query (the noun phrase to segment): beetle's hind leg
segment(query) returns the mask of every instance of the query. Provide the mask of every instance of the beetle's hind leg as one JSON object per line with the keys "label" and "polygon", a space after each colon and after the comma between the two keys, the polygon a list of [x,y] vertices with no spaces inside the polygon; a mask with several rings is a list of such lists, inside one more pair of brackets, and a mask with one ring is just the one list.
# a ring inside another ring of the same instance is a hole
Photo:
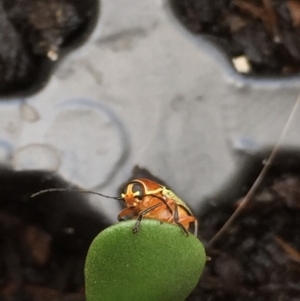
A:
{"label": "beetle's hind leg", "polygon": [[197,238],[198,234],[198,221],[194,216],[194,236],[196,236]]}
{"label": "beetle's hind leg", "polygon": [[187,237],[188,236],[189,236],[188,230],[184,227],[182,223],[180,223],[178,210],[178,206],[177,203],[173,203],[175,204],[174,217],[174,222],[183,230]]}
{"label": "beetle's hind leg", "polygon": [[187,236],[188,236],[189,232],[188,232],[187,228],[184,227],[184,224],[194,223],[193,231],[194,229],[194,236],[196,236],[197,238],[198,232],[198,222],[196,218],[194,216],[190,215],[179,218],[178,207],[177,203],[176,205],[175,203],[174,217],[174,221],[177,225],[181,227]]}

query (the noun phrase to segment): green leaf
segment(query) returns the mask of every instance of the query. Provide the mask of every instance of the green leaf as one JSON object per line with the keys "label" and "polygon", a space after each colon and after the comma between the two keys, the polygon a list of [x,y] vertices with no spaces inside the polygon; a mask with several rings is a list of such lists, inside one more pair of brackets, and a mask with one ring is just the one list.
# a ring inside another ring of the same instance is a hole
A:
{"label": "green leaf", "polygon": [[202,272],[206,259],[205,251],[201,242],[191,233],[188,237],[179,226],[148,219],[143,219],[138,234],[133,234],[132,229],[135,224],[134,220],[118,223],[102,231],[94,240],[89,250],[86,261],[85,269],[86,295],[87,301],[181,301],[185,299],[196,285]]}

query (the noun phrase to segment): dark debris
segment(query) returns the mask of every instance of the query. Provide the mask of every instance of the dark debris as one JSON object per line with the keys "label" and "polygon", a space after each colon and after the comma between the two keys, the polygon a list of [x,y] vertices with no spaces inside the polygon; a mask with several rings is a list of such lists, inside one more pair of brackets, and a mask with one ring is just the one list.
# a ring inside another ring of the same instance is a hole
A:
{"label": "dark debris", "polygon": [[217,1],[205,0],[170,0],[175,13],[182,23],[190,30],[196,34],[207,34],[216,38],[219,43],[226,51],[232,59],[242,56],[248,60],[249,66],[249,71],[245,72],[249,75],[279,75],[283,76],[296,74],[300,72],[300,0],[221,0]]}
{"label": "dark debris", "polygon": [[1,0],[0,6],[0,95],[14,94],[28,90],[42,77],[46,77],[45,73],[50,73],[48,69],[52,66],[51,62],[56,61],[61,54],[62,49],[68,47],[84,33],[90,26],[89,24],[93,22],[96,16],[98,1],[92,0],[83,1],[75,0]]}
{"label": "dark debris", "polygon": [[[84,301],[84,282],[83,278],[84,256],[63,254],[58,250],[53,248],[51,235],[34,226],[27,224],[6,212],[0,211],[0,239],[1,243],[0,270],[0,300],[6,301],[42,301],[52,300],[60,301],[75,300]],[[81,276],[78,282],[78,272]]]}
{"label": "dark debris", "polygon": [[50,173],[35,171],[21,171],[17,172],[4,168],[0,169],[0,301],[84,301],[84,263],[89,246],[96,235],[108,226],[105,218],[88,205],[87,199],[82,194],[74,193],[49,193],[30,199],[31,194],[46,188],[53,187],[77,188]]}

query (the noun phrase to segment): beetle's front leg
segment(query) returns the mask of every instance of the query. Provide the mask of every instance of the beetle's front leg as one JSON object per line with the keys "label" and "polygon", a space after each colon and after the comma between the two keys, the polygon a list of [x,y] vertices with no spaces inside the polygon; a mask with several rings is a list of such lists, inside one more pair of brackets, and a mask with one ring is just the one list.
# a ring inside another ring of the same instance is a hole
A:
{"label": "beetle's front leg", "polygon": [[130,219],[134,216],[135,216],[135,212],[133,208],[128,208],[128,207],[124,209],[118,214],[117,220],[118,218],[118,221],[124,221]]}
{"label": "beetle's front leg", "polygon": [[140,212],[137,217],[137,221],[136,221],[135,225],[132,230],[135,235],[139,230],[140,227],[140,223],[142,219],[145,215],[158,207],[163,205],[163,203],[159,203],[157,204],[152,206]]}

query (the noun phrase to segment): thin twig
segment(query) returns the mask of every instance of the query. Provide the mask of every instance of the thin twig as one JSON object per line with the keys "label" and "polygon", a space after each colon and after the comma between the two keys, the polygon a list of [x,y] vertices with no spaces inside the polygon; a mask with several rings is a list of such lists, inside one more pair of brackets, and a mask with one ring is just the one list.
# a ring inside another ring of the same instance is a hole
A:
{"label": "thin twig", "polygon": [[209,242],[209,245],[212,246],[221,236],[228,228],[233,221],[235,220],[242,210],[243,210],[254,195],[258,187],[261,183],[272,164],[276,156],[284,138],[288,130],[296,112],[300,103],[300,94],[295,103],[291,113],[285,126],[269,157],[259,175],[254,183],[238,207],[226,222],[221,228],[213,237]]}

